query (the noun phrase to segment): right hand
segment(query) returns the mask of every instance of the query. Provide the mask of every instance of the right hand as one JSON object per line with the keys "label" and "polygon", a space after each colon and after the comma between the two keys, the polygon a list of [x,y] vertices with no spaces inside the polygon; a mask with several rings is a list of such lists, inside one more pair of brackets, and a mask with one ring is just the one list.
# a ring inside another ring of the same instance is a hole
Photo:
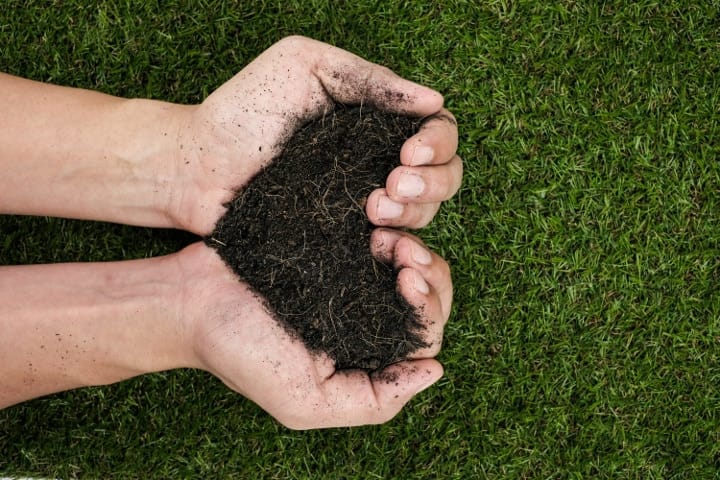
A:
{"label": "right hand", "polygon": [[[389,176],[386,188],[376,190],[368,200],[367,215],[375,225],[420,228],[431,221],[441,202],[451,197],[459,189],[462,173],[462,162],[455,153],[458,141],[457,127],[451,114],[442,108],[443,97],[433,90],[401,78],[389,70],[336,47],[302,37],[288,37],[273,45],[207,98],[202,104],[178,110],[182,114],[174,158],[176,175],[167,214],[177,226],[202,235],[208,235],[225,211],[224,204],[264,166],[278,154],[288,136],[304,123],[323,114],[334,102],[369,105],[379,109],[422,117],[429,117],[418,133],[406,141],[399,155],[400,166]],[[424,187],[421,192],[403,192],[401,185],[408,177],[415,186],[421,179]]]}

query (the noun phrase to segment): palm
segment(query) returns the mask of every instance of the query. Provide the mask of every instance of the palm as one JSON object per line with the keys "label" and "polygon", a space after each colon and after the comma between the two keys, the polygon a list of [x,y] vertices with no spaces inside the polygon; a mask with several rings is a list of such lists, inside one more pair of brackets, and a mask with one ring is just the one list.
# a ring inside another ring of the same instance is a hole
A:
{"label": "palm", "polygon": [[343,103],[364,103],[423,116],[437,112],[443,99],[433,92],[401,79],[382,67],[369,64],[360,58],[327,45],[305,39],[289,38],[275,44],[207,98],[201,105],[192,108],[178,135],[177,166],[187,184],[174,201],[183,227],[200,234],[209,234],[224,211],[223,205],[232,198],[235,191],[246,183],[277,154],[284,141],[302,123],[321,114],[336,101]]}
{"label": "palm", "polygon": [[376,423],[390,419],[417,390],[418,386],[440,375],[439,364],[433,360],[418,360],[387,367],[398,377],[394,383],[372,381],[365,371],[336,371],[333,362],[324,355],[310,353],[301,342],[294,338],[267,313],[260,299],[225,266],[215,252],[203,244],[197,243],[178,253],[185,285],[181,302],[183,315],[192,331],[197,365],[213,373],[231,388],[251,399],[287,426],[299,428]]}
{"label": "palm", "polygon": [[222,205],[232,198],[234,192],[248,181],[277,154],[283,140],[294,131],[298,123],[311,118],[330,104],[330,99],[324,91],[321,83],[298,57],[279,59],[276,51],[272,47],[217,90],[194,111],[188,125],[180,134],[180,168],[190,169],[195,189],[205,201],[201,204],[196,203],[197,197],[187,199],[192,202],[182,209],[192,214],[191,222],[199,233],[208,233],[223,212]]}
{"label": "palm", "polygon": [[202,318],[194,327],[195,347],[199,357],[209,370],[220,373],[221,378],[233,389],[251,397],[249,386],[256,386],[258,382],[276,387],[285,380],[278,375],[281,370],[293,375],[313,375],[316,362],[300,342],[295,341],[266,311],[260,298],[244,283],[239,282],[237,278],[222,262],[214,251],[202,244],[194,244],[182,252],[183,270],[188,275],[185,283],[191,287],[186,289],[183,301],[185,315],[194,318]]}
{"label": "palm", "polygon": [[[381,256],[403,268],[398,277],[398,287],[409,302],[422,307],[428,318],[430,347],[417,353],[417,359],[392,365],[384,371],[395,380],[389,382],[363,371],[335,371],[333,362],[325,356],[312,354],[266,313],[261,300],[227,268],[213,250],[199,243],[178,254],[184,272],[183,319],[194,340],[195,365],[214,373],[230,387],[246,395],[287,426],[301,428],[381,423],[394,416],[413,395],[440,378],[443,368],[432,358],[437,354],[452,295],[448,266],[437,255],[431,264],[419,265],[409,257],[410,236],[387,232]],[[202,235],[209,235],[235,193],[276,156],[285,139],[302,123],[321,114],[335,102],[368,104],[389,110],[425,116],[440,112],[443,97],[433,91],[402,79],[384,68],[367,62],[347,52],[307,39],[289,38],[276,43],[197,107],[189,107],[178,133],[177,164],[180,188],[170,201],[169,214],[178,220],[178,226]],[[450,197],[460,184],[461,165],[454,153],[457,135],[453,122],[439,121],[425,123],[424,131],[406,142],[404,165],[409,165],[414,146],[431,145],[434,149],[433,165],[404,168],[428,179],[428,192],[406,205],[401,216],[388,220],[376,210],[367,212],[372,223],[389,226],[421,227],[431,220],[441,200]],[[431,287],[428,294],[413,287],[423,275]],[[383,188],[372,193],[386,195]],[[380,204],[369,201],[368,206]]]}

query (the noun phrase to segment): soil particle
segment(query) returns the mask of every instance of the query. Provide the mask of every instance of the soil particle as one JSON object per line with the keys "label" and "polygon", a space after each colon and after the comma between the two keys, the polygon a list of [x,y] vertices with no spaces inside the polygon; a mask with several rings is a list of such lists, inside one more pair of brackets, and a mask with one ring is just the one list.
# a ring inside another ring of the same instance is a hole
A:
{"label": "soil particle", "polygon": [[337,106],[323,116],[303,126],[288,140],[280,154],[242,189],[227,206],[227,212],[218,222],[213,233],[205,239],[242,280],[246,281],[265,302],[266,308],[281,325],[300,338],[312,353],[324,352],[334,360],[338,369],[357,368],[375,370],[406,358],[414,351],[425,346],[419,313],[396,292],[397,270],[373,257],[370,250],[370,235],[374,227],[368,222],[364,209],[367,196],[375,189],[383,186],[388,175],[399,163],[399,154],[402,143],[418,129],[419,120],[358,107]]}

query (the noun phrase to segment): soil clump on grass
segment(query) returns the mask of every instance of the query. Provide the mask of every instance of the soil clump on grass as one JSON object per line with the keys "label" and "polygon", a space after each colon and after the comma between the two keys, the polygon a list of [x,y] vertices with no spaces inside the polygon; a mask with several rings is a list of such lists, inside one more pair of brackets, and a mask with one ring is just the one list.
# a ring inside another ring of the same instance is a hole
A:
{"label": "soil clump on grass", "polygon": [[227,206],[227,212],[218,222],[213,233],[205,239],[241,279],[263,298],[267,309],[290,332],[300,338],[311,352],[328,354],[336,363],[336,368],[376,370],[405,358],[424,345],[419,314],[396,290],[397,270],[373,258],[370,248],[370,234],[374,228],[367,218],[364,207],[368,194],[384,185],[388,174],[398,165],[401,145],[419,128],[418,119],[361,108],[337,105],[334,110],[302,127],[289,139],[281,153],[246,185]]}

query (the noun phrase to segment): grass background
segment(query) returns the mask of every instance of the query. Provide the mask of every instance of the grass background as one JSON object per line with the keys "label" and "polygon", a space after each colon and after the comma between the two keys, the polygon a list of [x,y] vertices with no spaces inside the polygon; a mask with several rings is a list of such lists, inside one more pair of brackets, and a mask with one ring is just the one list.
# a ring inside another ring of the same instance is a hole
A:
{"label": "grass background", "polygon": [[[289,1],[4,1],[0,14],[0,70],[26,77],[126,96],[141,96],[180,102],[198,102],[275,41],[289,34],[304,34],[345,48],[443,92],[459,121],[466,171],[462,190],[420,235],[452,263],[456,302],[441,358],[447,373],[438,385],[420,394],[395,420],[383,426],[308,432],[288,432],[256,407],[202,372],[178,371],[148,376],[115,385],[60,394],[0,411],[0,473],[51,477],[138,478],[198,477],[282,478],[718,478],[720,465],[720,163],[720,6],[717,1],[448,1],[440,2],[361,0],[357,2]],[[0,264],[143,258],[170,252],[191,240],[186,235],[98,223],[0,216]]]}

